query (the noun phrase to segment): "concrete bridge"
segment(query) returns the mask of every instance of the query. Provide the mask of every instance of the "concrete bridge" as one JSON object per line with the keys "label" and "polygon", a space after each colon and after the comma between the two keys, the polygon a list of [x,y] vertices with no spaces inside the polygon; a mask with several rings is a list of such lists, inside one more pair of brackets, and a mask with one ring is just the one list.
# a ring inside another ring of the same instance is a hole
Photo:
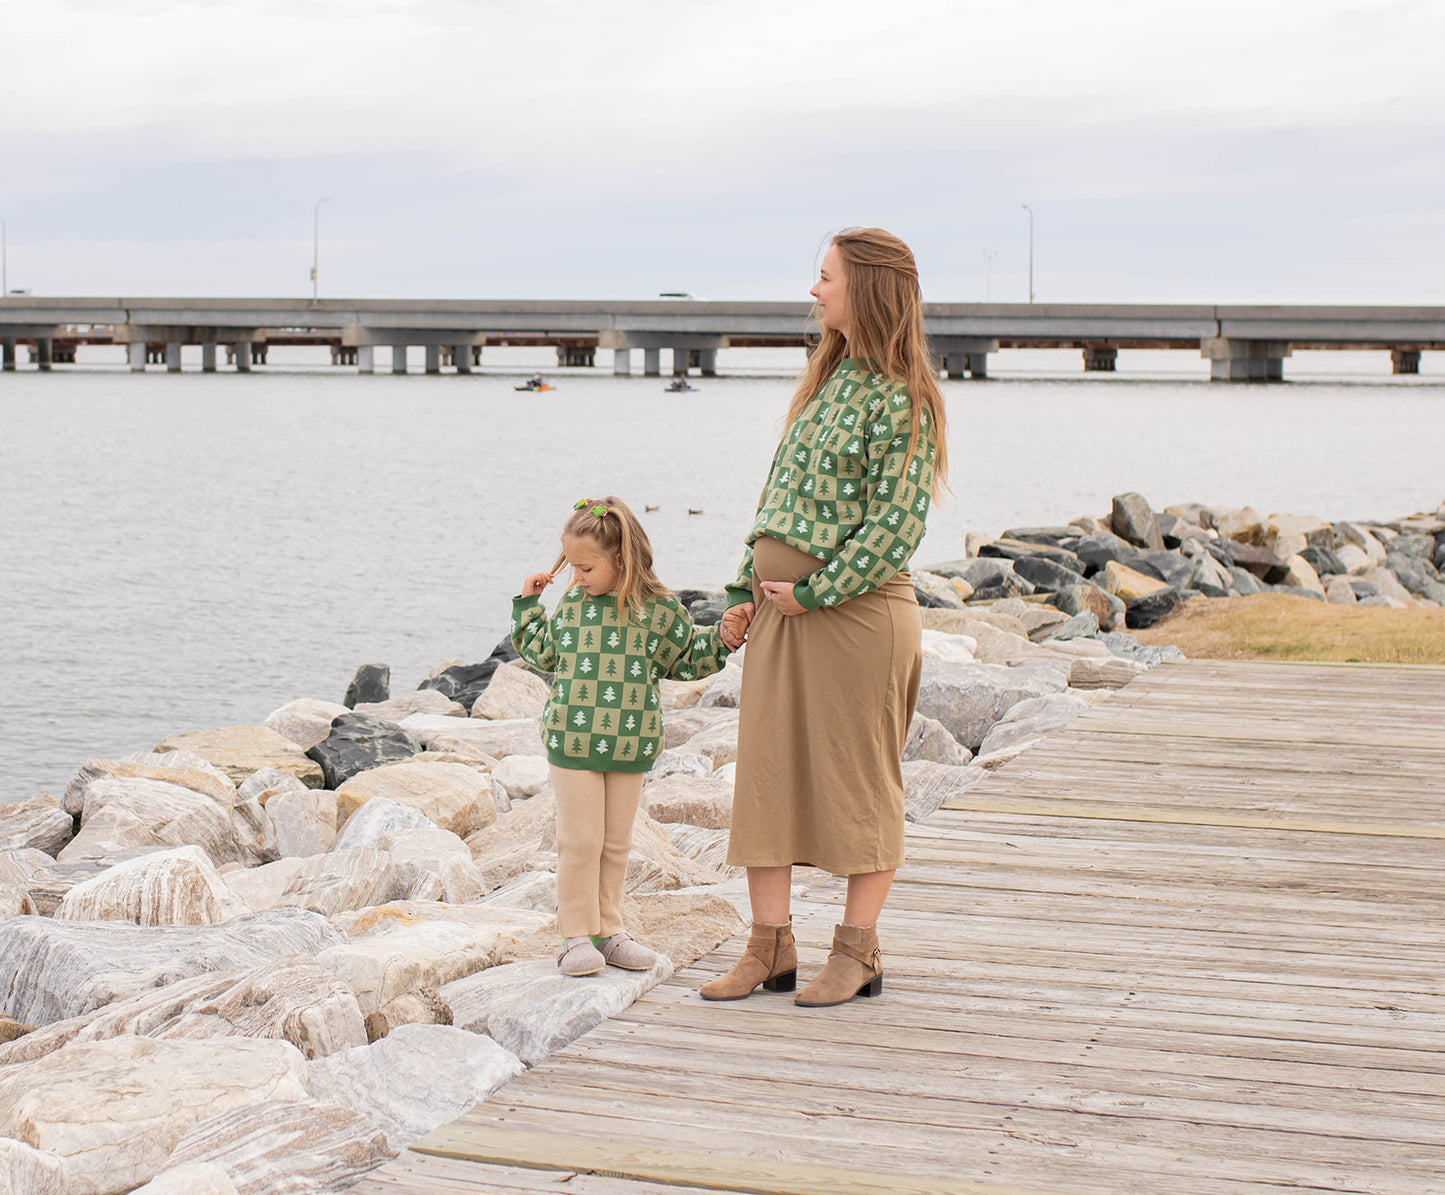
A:
{"label": "concrete bridge", "polygon": [[[641,352],[644,375],[660,375],[664,350],[669,353],[672,372],[714,374],[721,349],[748,347],[805,347],[806,303],[657,301],[345,300],[162,298],[62,298],[7,296],[0,299],[0,343],[5,371],[17,368],[17,346],[27,345],[38,369],[73,361],[80,345],[127,345],[131,370],[141,371],[154,362],[178,373],[183,345],[201,345],[203,371],[216,370],[218,345],[238,372],[263,362],[269,344],[329,345],[334,363],[373,373],[375,346],[390,348],[393,373],[407,373],[411,348],[421,348],[426,372],[471,372],[486,345],[544,345],[556,348],[558,365],[592,366],[598,349],[612,350],[614,373],[629,374],[634,350]],[[930,339],[949,377],[986,378],[989,355],[1013,348],[1077,348],[1086,371],[1113,371],[1119,349],[1195,350],[1211,362],[1211,379],[1222,381],[1281,381],[1284,361],[1295,350],[1339,349],[1389,351],[1395,373],[1418,373],[1421,352],[1445,350],[1445,307],[1378,307],[1044,304],[928,304],[926,314]]]}

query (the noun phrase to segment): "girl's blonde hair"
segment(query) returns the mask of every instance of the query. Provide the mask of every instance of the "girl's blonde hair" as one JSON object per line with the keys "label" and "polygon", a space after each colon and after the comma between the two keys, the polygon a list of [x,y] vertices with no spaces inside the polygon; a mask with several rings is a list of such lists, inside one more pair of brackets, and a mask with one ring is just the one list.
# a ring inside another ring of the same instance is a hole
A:
{"label": "girl's blonde hair", "polygon": [[838,248],[843,261],[851,329],[848,337],[836,330],[823,327],[790,404],[785,426],[791,426],[846,356],[865,360],[891,380],[904,384],[912,401],[910,452],[919,432],[922,411],[928,411],[936,444],[932,488],[933,495],[946,486],[947,462],[944,403],[936,381],[937,370],[924,328],[922,299],[915,259],[907,245],[897,237],[879,228],[845,228],[831,237],[831,244]]}
{"label": "girl's blonde hair", "polygon": [[[617,497],[610,496],[600,499],[582,499],[563,527],[560,535],[591,541],[600,554],[619,560],[620,580],[615,592],[623,621],[646,600],[670,594],[653,571],[653,557],[649,538],[635,514]],[[551,571],[555,575],[566,563],[565,552],[561,552]]]}

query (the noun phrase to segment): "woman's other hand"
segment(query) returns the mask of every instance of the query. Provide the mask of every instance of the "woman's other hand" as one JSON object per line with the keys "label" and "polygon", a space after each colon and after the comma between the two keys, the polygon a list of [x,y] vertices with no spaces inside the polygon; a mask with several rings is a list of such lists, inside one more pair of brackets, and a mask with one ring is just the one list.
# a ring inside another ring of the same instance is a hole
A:
{"label": "woman's other hand", "polygon": [[797,602],[793,592],[793,582],[765,581],[760,584],[768,600],[783,614],[789,616],[805,613],[805,609]]}
{"label": "woman's other hand", "polygon": [[755,612],[755,605],[751,601],[729,608],[720,621],[720,635],[724,644],[731,650],[736,651],[745,641],[747,629]]}
{"label": "woman's other hand", "polygon": [[521,592],[523,596],[536,596],[541,594],[554,578],[551,573],[544,572],[529,575],[524,581]]}

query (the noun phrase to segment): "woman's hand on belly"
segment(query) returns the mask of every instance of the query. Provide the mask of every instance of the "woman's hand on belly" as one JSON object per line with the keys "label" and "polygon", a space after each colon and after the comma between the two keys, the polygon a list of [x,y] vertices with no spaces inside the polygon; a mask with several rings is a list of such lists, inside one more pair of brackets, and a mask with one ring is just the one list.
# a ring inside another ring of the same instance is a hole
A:
{"label": "woman's hand on belly", "polygon": [[805,613],[805,609],[798,603],[794,595],[792,582],[770,581],[762,581],[761,586],[767,599],[784,615],[790,616]]}

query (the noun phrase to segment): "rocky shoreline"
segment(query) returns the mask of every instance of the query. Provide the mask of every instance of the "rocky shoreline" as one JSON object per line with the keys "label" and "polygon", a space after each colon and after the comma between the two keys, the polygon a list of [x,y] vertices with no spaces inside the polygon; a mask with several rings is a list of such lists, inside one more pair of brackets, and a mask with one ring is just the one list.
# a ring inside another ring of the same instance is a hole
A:
{"label": "rocky shoreline", "polygon": [[[0,809],[0,1194],[339,1191],[743,929],[745,885],[725,863],[743,652],[716,678],[664,685],[666,748],[643,788],[624,912],[634,934],[667,956],[651,971],[566,980],[555,971],[555,807],[539,737],[546,683],[503,643],[485,661],[442,665],[416,691],[392,697],[385,665],[363,665],[341,703],[303,696],[257,723],[175,735],[145,753],[84,762],[62,796],[41,794]],[[1180,652],[1141,644],[1127,631],[1151,625],[1188,600],[1273,589],[1371,606],[1445,603],[1445,510],[1379,525],[1189,506],[1154,512],[1139,495],[1119,495],[1107,517],[969,538],[967,557],[913,573],[925,619],[923,685],[903,764],[908,818],[919,820],[1148,668]],[[721,593],[680,593],[699,622],[717,620]]]}

